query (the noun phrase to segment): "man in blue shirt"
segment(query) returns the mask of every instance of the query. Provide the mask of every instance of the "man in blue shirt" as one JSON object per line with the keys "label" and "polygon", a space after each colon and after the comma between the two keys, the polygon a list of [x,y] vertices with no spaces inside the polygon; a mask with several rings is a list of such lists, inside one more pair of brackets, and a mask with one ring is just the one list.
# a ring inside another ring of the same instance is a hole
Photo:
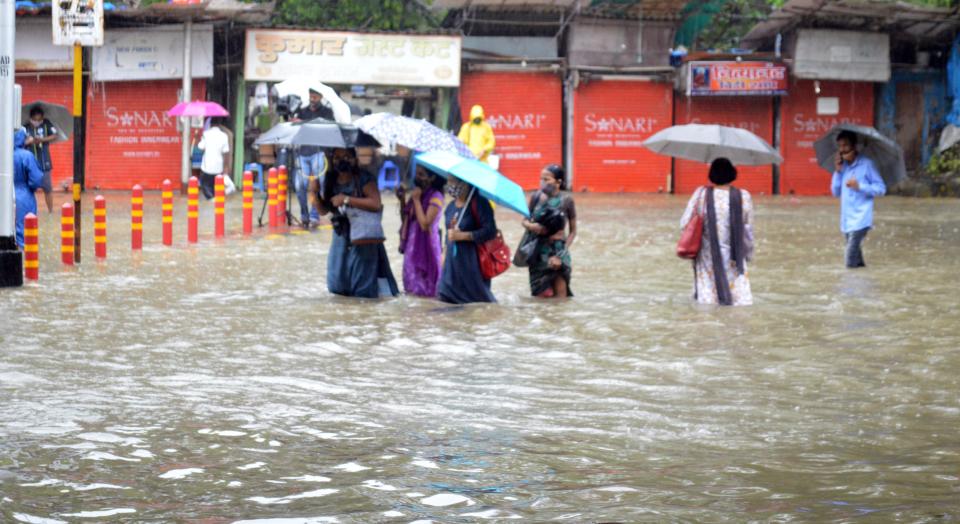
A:
{"label": "man in blue shirt", "polygon": [[885,195],[886,186],[871,160],[858,154],[857,149],[857,135],[849,131],[843,131],[837,136],[838,152],[835,171],[832,178],[832,194],[841,199],[840,227],[846,238],[846,267],[851,268],[865,267],[861,248],[861,244],[872,225],[874,197]]}

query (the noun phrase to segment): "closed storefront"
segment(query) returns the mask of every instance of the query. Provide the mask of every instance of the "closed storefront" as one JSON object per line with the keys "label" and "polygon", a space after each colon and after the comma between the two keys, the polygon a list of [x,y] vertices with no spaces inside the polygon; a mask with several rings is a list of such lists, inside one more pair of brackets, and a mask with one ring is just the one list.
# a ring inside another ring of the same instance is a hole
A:
{"label": "closed storefront", "polygon": [[[180,81],[172,80],[138,81],[94,83],[90,87],[88,103],[86,185],[106,189],[128,189],[134,184],[139,184],[146,189],[160,189],[163,179],[168,179],[178,188],[180,181],[181,140],[175,119],[165,113],[178,102]],[[205,81],[195,80],[193,86],[193,98],[205,99]]]}
{"label": "closed storefront", "polygon": [[583,190],[602,192],[647,192],[668,191],[671,162],[669,157],[655,154],[642,146],[642,142],[652,134],[672,124],[673,90],[669,83],[639,80],[597,80],[581,83],[576,91],[574,103],[573,188],[578,191]]}
{"label": "closed storefront", "polygon": [[[772,144],[773,140],[773,103],[771,97],[742,96],[712,97],[693,97],[677,96],[675,108],[675,117],[677,125],[690,123],[705,124],[715,124],[746,129]],[[690,194],[698,187],[707,183],[708,164],[677,159],[674,167],[675,179],[674,191],[678,194]],[[738,176],[735,185],[756,194],[771,194],[773,185],[773,173],[771,164],[761,166],[737,166]]]}
{"label": "closed storefront", "polygon": [[872,83],[825,80],[791,80],[788,96],[783,98],[781,109],[782,119],[782,154],[785,160],[781,167],[781,192],[785,194],[818,195],[830,195],[831,173],[818,166],[813,145],[815,141],[839,123],[852,123],[871,127],[874,122],[874,87]]}
{"label": "closed storefront", "polygon": [[494,153],[500,157],[500,171],[526,189],[538,188],[540,172],[545,165],[553,163],[562,164],[563,157],[562,96],[562,84],[559,75],[547,73],[501,72],[479,71],[463,74],[460,103],[463,121],[468,121],[471,106],[478,104],[484,108],[487,120],[495,134],[496,143]]}

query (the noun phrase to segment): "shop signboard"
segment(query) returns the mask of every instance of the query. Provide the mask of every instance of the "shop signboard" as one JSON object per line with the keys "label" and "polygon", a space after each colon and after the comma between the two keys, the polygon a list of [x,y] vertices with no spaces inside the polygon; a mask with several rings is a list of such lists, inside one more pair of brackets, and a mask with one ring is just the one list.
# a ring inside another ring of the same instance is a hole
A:
{"label": "shop signboard", "polygon": [[72,46],[76,45],[85,46],[99,46],[103,44],[104,37],[103,16],[103,0],[79,0],[68,1],[54,0],[51,4],[53,45]]}
{"label": "shop signboard", "polygon": [[[106,35],[103,47],[94,49],[92,70],[93,80],[99,81],[150,80],[173,79],[182,78],[183,73],[184,41],[184,27],[180,25],[166,25],[147,28],[109,30]],[[191,74],[193,78],[209,78],[213,76],[213,29],[211,25],[193,25],[192,30],[192,57]]]}
{"label": "shop signboard", "polygon": [[787,95],[787,66],[770,62],[748,61],[696,61],[688,63],[687,80],[687,96],[726,96]]}
{"label": "shop signboard", "polygon": [[249,29],[246,35],[244,76],[247,81],[283,81],[291,78],[308,77],[330,84],[457,87],[460,83],[461,37],[453,36],[373,34],[342,32]]}

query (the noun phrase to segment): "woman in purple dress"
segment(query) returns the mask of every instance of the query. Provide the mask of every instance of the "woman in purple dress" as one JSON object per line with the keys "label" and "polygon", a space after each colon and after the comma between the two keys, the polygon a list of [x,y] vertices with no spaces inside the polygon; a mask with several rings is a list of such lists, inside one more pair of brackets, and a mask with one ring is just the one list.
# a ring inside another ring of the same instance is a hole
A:
{"label": "woman in purple dress", "polygon": [[439,228],[444,199],[443,188],[446,180],[421,166],[417,166],[414,186],[407,199],[401,186],[398,192],[402,207],[402,222],[400,234],[400,251],[404,254],[403,275],[404,288],[407,293],[424,297],[437,297],[437,285],[441,272],[442,249],[441,234]]}

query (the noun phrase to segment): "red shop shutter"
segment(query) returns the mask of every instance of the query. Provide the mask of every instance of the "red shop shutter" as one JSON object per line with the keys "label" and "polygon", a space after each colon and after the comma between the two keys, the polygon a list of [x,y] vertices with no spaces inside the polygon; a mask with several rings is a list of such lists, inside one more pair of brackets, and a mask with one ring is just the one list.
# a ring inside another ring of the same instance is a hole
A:
{"label": "red shop shutter", "polygon": [[671,164],[670,157],[658,155],[644,148],[641,143],[652,134],[672,124],[673,90],[671,84],[647,81],[600,80],[582,83],[575,93],[574,110],[575,114],[574,145],[574,189],[602,192],[648,192],[667,191]]}
{"label": "red shop shutter", "polygon": [[[182,83],[177,80],[143,81],[92,83],[89,88],[87,135],[86,185],[91,188],[97,186],[103,189],[129,189],[134,184],[140,184],[146,189],[160,189],[163,179],[170,179],[176,189],[180,184],[181,146],[175,118],[167,116],[166,112],[178,102],[177,95]],[[194,80],[193,99],[200,100],[205,99],[205,80]]]}
{"label": "red shop shutter", "polygon": [[[746,97],[726,96],[704,97],[689,97],[677,96],[675,112],[677,124],[697,123],[702,124],[715,124],[746,129],[772,144],[773,138],[773,103],[771,97]],[[680,194],[690,194],[698,187],[707,183],[708,164],[678,159],[675,164],[675,193]],[[735,185],[756,194],[770,194],[772,190],[772,166],[737,166],[738,176]]]}
{"label": "red shop shutter", "polygon": [[562,140],[562,84],[558,75],[547,73],[500,72],[473,72],[464,74],[460,91],[461,115],[464,122],[468,121],[471,107],[477,103],[484,108],[487,121],[494,130],[496,142],[494,153],[500,156],[500,171],[526,189],[538,188],[540,173],[544,166],[554,163],[563,165]]}
{"label": "red shop shutter", "polygon": [[[817,165],[813,143],[838,123],[845,122],[869,126],[874,125],[874,92],[872,83],[860,82],[820,81],[820,94],[815,93],[815,82],[808,80],[792,80],[789,95],[783,98],[781,108],[784,163],[781,168],[781,190],[783,194],[830,195],[831,174]],[[817,115],[817,97],[836,97],[839,102],[839,113],[835,115]]]}
{"label": "red shop shutter", "polygon": [[[73,102],[73,90],[72,77],[68,75],[52,75],[48,76],[30,75],[17,75],[16,82],[22,86],[22,104],[26,104],[40,100],[64,106],[72,112]],[[65,130],[70,137],[68,141],[51,144],[50,150],[53,169],[51,176],[55,191],[62,181],[72,182],[73,176],[73,128]],[[21,118],[25,121],[29,118],[29,114],[23,114]]]}

